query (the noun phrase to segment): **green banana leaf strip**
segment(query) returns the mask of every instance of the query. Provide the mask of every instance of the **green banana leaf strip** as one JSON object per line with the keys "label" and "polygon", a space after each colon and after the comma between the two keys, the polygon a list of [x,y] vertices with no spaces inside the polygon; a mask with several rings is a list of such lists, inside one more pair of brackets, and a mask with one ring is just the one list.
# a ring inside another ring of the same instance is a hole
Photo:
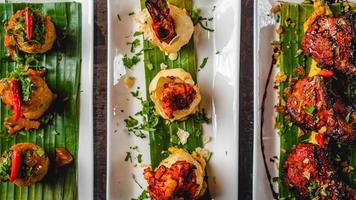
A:
{"label": "green banana leaf strip", "polygon": [[[14,12],[28,6],[41,10],[46,15],[51,16],[56,27],[58,39],[52,50],[45,54],[39,56],[40,65],[45,67],[49,70],[45,78],[52,91],[58,96],[54,106],[56,113],[51,123],[35,131],[24,132],[15,136],[8,136],[5,127],[1,125],[0,140],[0,152],[7,150],[14,144],[24,142],[28,142],[37,144],[43,147],[48,154],[50,158],[55,159],[55,147],[64,147],[73,155],[75,162],[69,167],[61,171],[57,176],[49,175],[40,183],[27,187],[17,187],[9,183],[0,183],[0,200],[66,200],[77,199],[77,160],[79,125],[79,89],[81,65],[81,4],[73,3],[22,4],[4,3],[0,5],[0,18],[4,24]],[[0,30],[0,77],[4,79],[17,65],[13,62],[8,60],[7,55],[7,51],[4,46],[4,25]],[[0,124],[2,125],[4,121],[11,113],[4,104],[1,104],[0,117]]]}
{"label": "green banana leaf strip", "polygon": [[[167,151],[169,147],[178,146],[193,152],[198,147],[202,147],[202,124],[194,119],[194,117],[191,117],[185,121],[179,122],[169,123],[161,118],[157,126],[156,131],[150,132],[149,136],[150,140],[150,152],[152,168],[156,168],[163,159],[167,157]],[[160,70],[160,64],[162,63],[166,64],[170,68],[176,68],[180,67],[191,74],[194,80],[196,81],[197,74],[196,59],[195,57],[194,42],[192,38],[189,43],[180,50],[177,60],[173,61],[169,60],[167,56],[159,50],[159,48],[154,46],[148,41],[144,39],[144,48],[147,49],[144,53],[145,73],[147,94],[147,99],[150,99],[148,88],[151,81]],[[178,7],[186,9],[189,14],[193,8],[192,0],[170,0],[168,2]],[[176,134],[179,128],[182,129],[190,133],[187,143],[183,146],[179,144],[179,140]],[[141,0],[141,6],[143,10],[145,7],[145,1]]]}
{"label": "green banana leaf strip", "polygon": [[[280,21],[283,32],[280,37],[280,42],[282,46],[282,53],[279,58],[280,64],[280,71],[288,77],[299,77],[292,70],[300,66],[303,66],[307,74],[311,65],[311,58],[307,57],[300,53],[301,45],[301,41],[304,34],[304,22],[310,17],[314,10],[313,5],[309,3],[297,4],[282,3],[280,14],[281,16]],[[287,189],[283,183],[283,166],[288,154],[295,145],[302,142],[306,139],[306,136],[302,137],[298,137],[298,127],[285,118],[283,115],[279,114],[276,119],[279,127],[278,132],[280,136],[280,150],[279,177],[278,181],[279,187],[279,199],[295,199],[295,196]],[[337,3],[329,5],[334,15],[340,15],[342,11],[342,5]],[[350,150],[351,151],[349,158],[351,166],[356,166],[356,149],[355,147]],[[284,96],[284,89],[289,86],[288,80],[279,86],[279,95]],[[349,88],[347,92],[350,99],[352,102],[352,88],[355,88],[355,81],[351,82],[351,79],[349,82]],[[349,176],[350,183],[354,186],[356,185],[356,173],[352,172]]]}

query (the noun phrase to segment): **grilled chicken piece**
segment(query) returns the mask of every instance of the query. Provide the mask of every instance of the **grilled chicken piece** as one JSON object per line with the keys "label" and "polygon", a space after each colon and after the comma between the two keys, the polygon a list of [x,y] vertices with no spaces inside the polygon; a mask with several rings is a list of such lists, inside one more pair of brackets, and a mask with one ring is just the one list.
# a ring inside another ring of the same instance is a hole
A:
{"label": "grilled chicken piece", "polygon": [[356,77],[356,33],[352,18],[353,17],[342,16],[338,17],[324,16],[320,16],[307,30],[302,40],[302,45],[305,55],[311,56],[318,64],[319,67],[338,71],[344,74],[352,77]]}
{"label": "grilled chicken piece", "polygon": [[314,199],[329,200],[354,199],[355,196],[353,190],[349,187],[337,177],[335,169],[333,167],[328,154],[326,150],[316,145],[310,144],[298,144],[289,155],[284,165],[284,182],[287,187],[293,191],[294,191],[298,199]]}
{"label": "grilled chicken piece", "polygon": [[188,162],[182,161],[178,161],[168,168],[163,165],[160,166],[157,170],[153,171],[149,168],[145,169],[144,173],[144,177],[147,181],[149,185],[148,187],[148,191],[151,197],[155,200],[160,200],[183,199],[190,200],[194,198],[199,186],[195,181],[196,180],[195,167],[194,165]]}
{"label": "grilled chicken piece", "polygon": [[169,44],[173,38],[175,38],[177,34],[176,33],[175,28],[174,21],[171,15],[170,14],[170,10],[166,1],[167,0],[146,0],[145,4],[148,11],[149,12],[153,22],[152,27],[158,39],[162,42]]}
{"label": "grilled chicken piece", "polygon": [[313,77],[307,77],[299,80],[296,84],[291,95],[289,97],[287,101],[287,110],[294,122],[298,125],[308,130],[318,131],[326,134],[341,142],[346,143],[356,141],[355,121],[356,121],[355,115],[350,108],[346,107],[337,97],[332,96],[326,87],[326,82],[324,78],[320,76],[315,76]]}
{"label": "grilled chicken piece", "polygon": [[161,101],[165,112],[168,117],[172,118],[174,117],[173,115],[174,111],[181,110],[189,108],[189,107],[194,100],[196,93],[193,87],[189,84],[172,82],[173,83],[167,83],[164,85],[163,94]]}

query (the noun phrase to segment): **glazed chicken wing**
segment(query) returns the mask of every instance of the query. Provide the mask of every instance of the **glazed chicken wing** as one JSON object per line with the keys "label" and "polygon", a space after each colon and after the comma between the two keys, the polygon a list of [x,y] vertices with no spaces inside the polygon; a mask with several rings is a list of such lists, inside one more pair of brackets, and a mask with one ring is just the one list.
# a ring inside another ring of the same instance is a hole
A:
{"label": "glazed chicken wing", "polygon": [[[347,143],[356,141],[355,120],[352,110],[344,105],[338,98],[333,96],[327,89],[325,79],[320,76],[316,76],[312,77],[307,77],[299,80],[296,84],[291,95],[289,97],[287,101],[287,110],[294,122],[305,129],[323,132],[339,141]],[[349,120],[346,122],[347,115],[349,115]]]}
{"label": "glazed chicken wing", "polygon": [[354,77],[356,76],[356,37],[355,28],[351,17],[342,16],[338,17],[324,16],[320,16],[307,30],[302,40],[302,47],[305,54],[312,57],[317,62],[319,67],[329,69],[336,70],[349,76]]}
{"label": "glazed chicken wing", "polygon": [[296,193],[298,199],[310,199],[333,200],[343,200],[354,199],[355,195],[347,185],[338,178],[329,158],[328,152],[324,149],[312,144],[299,144],[292,150],[284,164],[284,182],[286,186]]}

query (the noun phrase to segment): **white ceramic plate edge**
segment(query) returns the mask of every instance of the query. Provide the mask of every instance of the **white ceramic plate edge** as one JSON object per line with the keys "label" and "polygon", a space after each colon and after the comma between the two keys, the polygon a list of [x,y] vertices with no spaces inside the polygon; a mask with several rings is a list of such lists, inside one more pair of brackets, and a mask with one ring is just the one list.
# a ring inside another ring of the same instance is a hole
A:
{"label": "white ceramic plate edge", "polygon": [[93,55],[94,49],[94,8],[93,0],[79,0],[82,4],[82,55],[80,95],[80,116],[79,139],[79,145],[78,156],[79,160],[78,165],[78,200],[90,200],[94,199],[94,156],[93,119],[93,71],[94,59]]}

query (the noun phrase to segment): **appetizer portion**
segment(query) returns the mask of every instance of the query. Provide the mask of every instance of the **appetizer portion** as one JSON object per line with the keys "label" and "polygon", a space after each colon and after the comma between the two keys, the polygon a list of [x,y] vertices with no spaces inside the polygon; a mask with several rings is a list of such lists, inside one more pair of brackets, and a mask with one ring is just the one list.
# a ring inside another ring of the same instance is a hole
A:
{"label": "appetizer portion", "polygon": [[16,59],[16,55],[18,50],[31,54],[41,54],[49,51],[52,47],[56,39],[56,32],[55,27],[50,17],[44,15],[38,11],[30,7],[29,7],[19,10],[11,16],[5,28],[5,32],[6,32],[4,40],[5,45],[11,58],[14,60]]}
{"label": "appetizer portion", "polygon": [[147,9],[145,9],[139,13],[135,17],[136,21],[139,23],[140,27],[139,26],[140,31],[144,33],[144,38],[150,41],[154,45],[158,46],[171,60],[177,60],[177,54],[184,45],[188,44],[193,34],[194,30],[194,26],[192,21],[186,10],[177,7],[173,5],[168,4],[165,0],[146,0],[145,4]]}
{"label": "appetizer portion", "polygon": [[39,146],[34,144],[28,143],[20,143],[12,146],[9,151],[4,152],[0,160],[0,181],[8,181],[13,183],[20,187],[32,185],[42,180],[46,175],[48,171],[49,167],[50,161],[47,155],[43,149]]}
{"label": "appetizer portion", "polygon": [[338,71],[346,75],[354,77],[356,76],[356,34],[353,20],[346,16],[341,16],[337,17],[322,15],[317,18],[308,28],[302,40],[302,45],[305,55],[310,56],[317,62],[319,67]]}
{"label": "appetizer portion", "polygon": [[207,185],[204,180],[205,176],[205,168],[206,164],[205,160],[201,156],[194,152],[191,154],[182,149],[174,148],[170,148],[169,150],[171,154],[169,157],[162,161],[160,165],[154,171],[150,168],[145,169],[144,174],[144,178],[148,181],[148,186],[147,190],[152,198],[156,200],[185,199],[197,199],[203,195],[204,195]]}
{"label": "appetizer portion", "polygon": [[324,149],[312,144],[298,144],[289,155],[284,165],[284,179],[285,185],[295,192],[298,199],[319,199],[323,200],[330,199],[353,199],[356,197],[349,187],[339,179],[336,172],[331,163],[328,152]]}
{"label": "appetizer portion", "polygon": [[161,70],[155,77],[152,81],[149,86],[149,91],[151,99],[155,105],[156,111],[160,115],[165,119],[173,121],[177,120],[181,120],[192,114],[196,113],[199,109],[199,105],[201,98],[199,87],[195,83],[190,74],[181,68],[174,68],[176,69]]}
{"label": "appetizer portion", "polygon": [[[356,135],[355,126],[356,118],[355,114],[351,109],[346,107],[337,97],[331,95],[326,86],[326,82],[324,78],[320,76],[315,76],[313,77],[307,77],[299,80],[294,87],[292,92],[287,101],[287,110],[294,122],[303,128],[331,136],[339,141],[346,143],[356,141]],[[349,115],[349,123],[345,120],[347,115]]]}
{"label": "appetizer portion", "polygon": [[0,94],[2,101],[7,107],[13,111],[12,115],[5,120],[4,124],[7,129],[9,134],[13,134],[23,129],[27,130],[34,129],[38,129],[40,125],[39,120],[50,107],[55,98],[55,96],[49,88],[43,77],[47,72],[44,70],[40,70],[28,69],[28,71],[22,71],[19,67],[18,71],[16,71],[8,78],[4,79],[0,81]]}

